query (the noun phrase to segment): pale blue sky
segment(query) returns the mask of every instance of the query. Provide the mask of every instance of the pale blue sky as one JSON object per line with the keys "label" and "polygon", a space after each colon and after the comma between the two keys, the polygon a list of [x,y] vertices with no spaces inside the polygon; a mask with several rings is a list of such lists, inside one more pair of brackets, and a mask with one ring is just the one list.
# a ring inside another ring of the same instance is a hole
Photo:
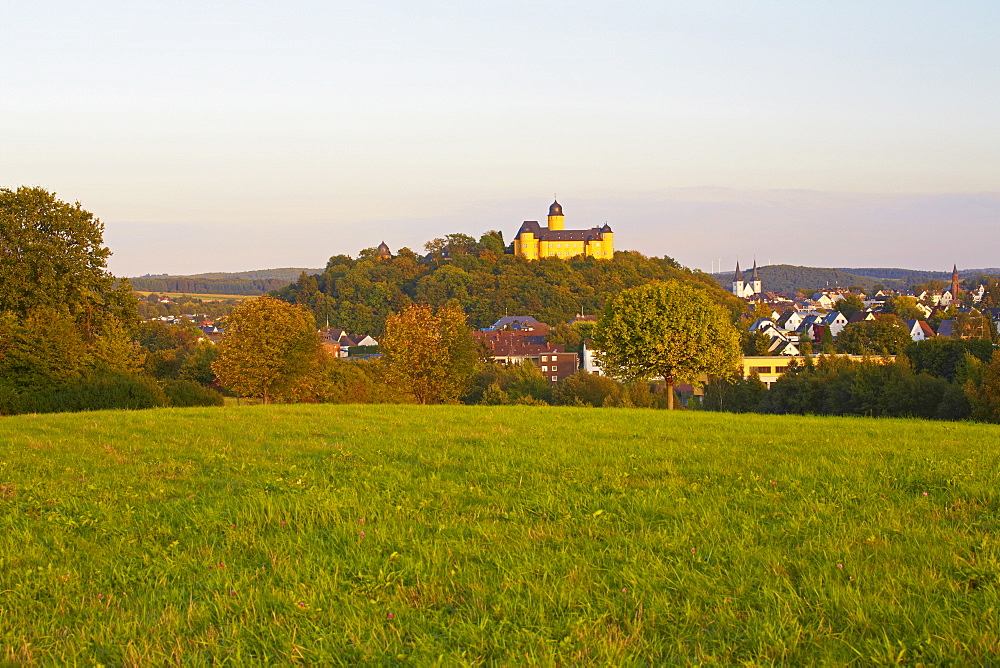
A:
{"label": "pale blue sky", "polygon": [[555,191],[565,205],[569,227],[611,222],[620,245],[709,269],[711,260],[749,256],[812,265],[997,266],[1000,222],[1000,2],[854,1],[389,3],[288,2],[42,2],[7,3],[0,25],[0,186],[41,185],[82,204],[103,218],[115,273],[180,272],[323,265],[328,256],[378,244],[418,247],[432,236],[499,228],[509,237],[523,219],[542,219]]}

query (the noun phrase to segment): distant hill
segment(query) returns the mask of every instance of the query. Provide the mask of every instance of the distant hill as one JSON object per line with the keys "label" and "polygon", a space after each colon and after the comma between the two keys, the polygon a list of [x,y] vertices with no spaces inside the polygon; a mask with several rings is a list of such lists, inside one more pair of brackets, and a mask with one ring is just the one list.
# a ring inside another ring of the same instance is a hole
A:
{"label": "distant hill", "polygon": [[[763,290],[783,293],[798,290],[816,290],[828,287],[845,287],[858,286],[869,291],[875,284],[894,289],[906,289],[913,285],[936,279],[945,281],[950,280],[951,271],[940,272],[892,268],[820,268],[789,265],[770,265],[758,268]],[[994,268],[960,270],[959,275],[963,278],[1000,274],[1000,269]],[[734,271],[711,274],[727,290],[731,286]],[[744,279],[748,280],[750,273],[744,270]]]}
{"label": "distant hill", "polygon": [[223,272],[214,272],[190,275],[146,275],[128,279],[134,289],[140,291],[197,294],[258,295],[286,287],[298,279],[303,272],[309,275],[322,273],[324,269],[310,268],[278,268],[229,273]]}

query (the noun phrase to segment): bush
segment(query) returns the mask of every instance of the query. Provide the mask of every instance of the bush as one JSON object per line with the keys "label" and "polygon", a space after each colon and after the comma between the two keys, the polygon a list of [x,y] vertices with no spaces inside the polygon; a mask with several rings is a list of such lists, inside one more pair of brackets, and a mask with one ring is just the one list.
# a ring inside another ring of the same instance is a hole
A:
{"label": "bush", "polygon": [[164,390],[170,406],[179,407],[210,406],[220,406],[224,404],[224,399],[220,393],[193,381],[187,380],[178,380],[166,383]]}
{"label": "bush", "polygon": [[60,386],[31,392],[21,392],[19,399],[18,413],[74,412],[79,411],[120,409],[133,410],[158,407],[167,405],[167,398],[162,388],[152,378],[123,374],[108,373],[71,382]]}

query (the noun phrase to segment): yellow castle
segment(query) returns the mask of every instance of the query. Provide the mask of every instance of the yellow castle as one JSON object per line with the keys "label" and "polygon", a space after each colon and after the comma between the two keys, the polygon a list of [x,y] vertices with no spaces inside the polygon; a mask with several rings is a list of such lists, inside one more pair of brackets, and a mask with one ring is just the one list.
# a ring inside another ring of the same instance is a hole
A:
{"label": "yellow castle", "polygon": [[602,259],[611,259],[614,253],[612,228],[608,225],[582,230],[564,230],[564,216],[562,207],[556,200],[549,208],[547,227],[541,227],[537,221],[524,221],[514,240],[514,255],[528,259],[538,259],[548,257],[568,258],[580,255]]}

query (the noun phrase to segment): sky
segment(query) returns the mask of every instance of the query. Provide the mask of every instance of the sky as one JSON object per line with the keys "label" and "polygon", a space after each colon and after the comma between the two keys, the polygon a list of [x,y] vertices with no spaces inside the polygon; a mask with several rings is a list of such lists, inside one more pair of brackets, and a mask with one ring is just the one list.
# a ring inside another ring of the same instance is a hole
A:
{"label": "sky", "polygon": [[379,244],[420,249],[432,237],[497,229],[509,240],[523,220],[543,220],[555,193],[564,207],[568,229],[610,223],[618,248],[671,257],[690,267],[730,269],[737,259],[816,266],[993,267],[1000,265],[1000,2],[993,0],[784,0],[616,2],[336,2],[176,1],[168,3],[39,0],[5,5],[0,31],[0,187],[41,186],[92,211],[104,223],[110,270],[119,275],[245,270],[287,266],[322,267],[330,256]]}

